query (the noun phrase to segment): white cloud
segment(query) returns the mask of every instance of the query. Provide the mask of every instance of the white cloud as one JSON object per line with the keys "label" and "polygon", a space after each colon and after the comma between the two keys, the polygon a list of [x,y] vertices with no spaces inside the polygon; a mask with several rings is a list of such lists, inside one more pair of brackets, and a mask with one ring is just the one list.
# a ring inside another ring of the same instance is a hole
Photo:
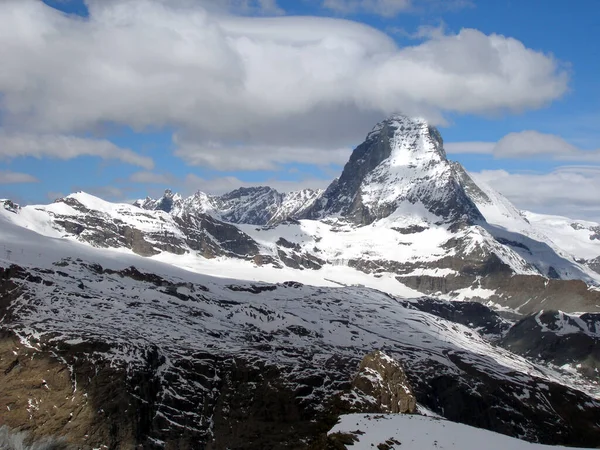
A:
{"label": "white cloud", "polygon": [[400,27],[389,27],[386,29],[389,33],[411,39],[415,40],[434,39],[444,38],[443,37],[448,34],[447,29],[445,22],[441,21],[437,26],[427,25],[422,25],[417,28],[415,32],[409,32],[406,28]]}
{"label": "white cloud", "polygon": [[598,195],[600,191],[600,166],[563,166],[547,174],[531,173],[510,173],[504,170],[491,170],[472,173],[475,179],[485,182],[504,195],[519,208],[541,213],[561,215],[577,219],[584,219],[600,221],[600,203]]}
{"label": "white cloud", "polygon": [[346,163],[351,153],[350,149],[325,150],[316,148],[264,145],[229,145],[217,142],[209,142],[201,143],[182,140],[175,136],[176,146],[175,155],[181,158],[188,164],[194,166],[208,167],[222,171],[233,170],[277,170],[280,164],[291,163],[303,163],[322,167],[332,165],[342,165]]}
{"label": "white cloud", "polygon": [[453,10],[463,8],[472,5],[471,1],[467,0],[322,0],[322,6],[337,13],[346,15],[360,13],[366,13],[378,15],[389,18],[394,17],[401,13],[428,10],[432,9],[436,10]]}
{"label": "white cloud", "polygon": [[276,14],[274,15],[284,14],[284,10],[279,7],[276,0],[229,0],[235,10],[240,10],[244,13],[253,13],[257,12],[265,14]]}
{"label": "white cloud", "polygon": [[314,189],[325,188],[330,184],[332,180],[315,178],[309,178],[298,180],[286,180],[274,179],[257,182],[251,182],[243,181],[235,177],[227,177],[205,178],[199,177],[193,174],[191,174],[186,177],[182,186],[182,193],[189,194],[199,191],[217,195],[226,193],[241,187],[266,186],[272,187],[280,192],[289,192],[309,188]]}
{"label": "white cloud", "polygon": [[[250,182],[241,180],[233,176],[214,177],[206,178],[200,177],[194,174],[189,174],[184,177],[178,176],[171,173],[166,173],[138,172],[130,177],[127,181],[147,185],[160,185],[160,188],[152,188],[148,189],[149,194],[156,197],[162,194],[163,189],[168,188],[178,192],[184,195],[190,195],[198,191],[206,192],[210,194],[219,195],[236,189],[242,187],[265,186],[269,186],[281,192],[288,192],[308,188],[317,189],[326,187],[331,183],[331,179],[327,179],[311,177],[294,180],[282,180],[276,178]],[[134,190],[133,186],[129,185],[127,189],[129,191]],[[124,189],[120,191],[124,194]]]}
{"label": "white cloud", "polygon": [[28,156],[38,158],[48,157],[65,160],[83,156],[95,156],[104,159],[112,159],[149,169],[153,169],[154,163],[152,159],[138,154],[129,149],[121,148],[106,140],[96,140],[64,135],[48,134],[9,133],[0,129],[0,159],[10,159]]}
{"label": "white cloud", "polygon": [[17,172],[8,171],[4,170],[0,170],[0,184],[12,184],[31,183],[40,182],[37,178],[29,174]]}
{"label": "white cloud", "polygon": [[511,133],[502,138],[496,145],[493,152],[495,157],[502,158],[520,158],[543,157],[549,157],[556,160],[571,161],[581,161],[600,162],[600,150],[590,151],[582,150],[572,145],[559,136],[550,134],[545,134],[530,130],[516,133]]}
{"label": "white cloud", "polygon": [[496,158],[517,158],[521,159],[534,158],[543,158],[558,161],[583,162],[600,162],[600,150],[583,150],[571,144],[558,135],[546,134],[531,130],[507,134],[498,143],[488,142],[457,142],[445,143],[444,147],[449,154],[491,154]]}
{"label": "white cloud", "polygon": [[[399,110],[441,122],[445,112],[482,114],[540,108],[567,91],[568,75],[553,57],[528,48],[516,39],[466,28],[457,34],[434,33],[417,45],[399,48],[390,37],[373,28],[347,20],[310,17],[236,17],[205,8],[206,2],[151,0],[88,0],[90,20],[64,15],[36,0],[5,0],[0,3],[0,109],[4,126],[31,132],[85,133],[114,123],[140,130],[150,127],[170,127],[188,142],[196,143],[199,155],[194,158],[185,146],[178,151],[188,160],[224,167],[222,155],[206,156],[207,143],[217,143],[216,150],[229,147],[231,142],[246,144],[245,160],[255,161],[267,157],[275,146],[296,147],[295,156],[304,161],[305,148],[333,150],[334,156],[314,151],[313,157],[334,160],[337,149],[359,142],[371,126],[384,115]],[[151,164],[129,153],[129,160],[147,169]],[[268,167],[291,159],[282,157],[263,164]]]}
{"label": "white cloud", "polygon": [[323,7],[342,14],[351,14],[359,12],[367,12],[380,15],[387,17],[392,17],[397,15],[412,8],[412,0],[323,0]]}
{"label": "white cloud", "polygon": [[171,174],[165,173],[155,173],[147,171],[141,171],[132,174],[129,178],[129,181],[136,183],[145,184],[157,184],[166,185],[173,184],[177,182],[177,178]]}
{"label": "white cloud", "polygon": [[[277,0],[187,0],[189,4],[201,4],[210,10],[217,12],[229,11],[239,14],[253,14],[276,15],[284,14],[285,12],[278,4]],[[186,0],[159,0],[165,4],[182,3]]]}

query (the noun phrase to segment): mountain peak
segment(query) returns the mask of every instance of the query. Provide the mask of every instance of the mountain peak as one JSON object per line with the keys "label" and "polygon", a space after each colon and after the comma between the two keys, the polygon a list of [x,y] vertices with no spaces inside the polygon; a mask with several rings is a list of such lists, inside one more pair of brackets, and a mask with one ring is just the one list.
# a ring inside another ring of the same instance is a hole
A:
{"label": "mountain peak", "polygon": [[366,140],[354,150],[339,179],[330,185],[323,197],[309,213],[309,217],[341,216],[357,224],[368,224],[391,215],[399,211],[403,217],[423,217],[423,209],[429,212],[433,222],[454,222],[464,217],[479,219],[481,215],[462,189],[446,157],[441,134],[423,118],[413,118],[400,114],[394,114],[377,124],[367,136]]}
{"label": "mountain peak", "polygon": [[369,140],[379,135],[383,129],[399,130],[406,133],[415,132],[415,133],[422,132],[426,132],[430,127],[426,119],[419,117],[412,117],[399,113],[394,113],[375,125],[371,131],[367,136],[366,140]]}

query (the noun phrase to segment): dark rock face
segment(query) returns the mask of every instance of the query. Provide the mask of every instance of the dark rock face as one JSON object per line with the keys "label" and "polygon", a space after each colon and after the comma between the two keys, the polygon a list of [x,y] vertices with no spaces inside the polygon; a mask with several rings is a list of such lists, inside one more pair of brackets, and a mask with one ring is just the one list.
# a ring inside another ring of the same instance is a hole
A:
{"label": "dark rock face", "polygon": [[258,246],[255,241],[236,227],[232,225],[219,221],[208,215],[183,215],[185,216],[173,218],[186,237],[186,244],[193,250],[199,251],[206,257],[213,257],[223,255],[247,259],[258,254],[259,250]]}
{"label": "dark rock face", "polygon": [[[96,349],[92,346],[67,349],[63,346],[55,347],[48,351],[27,348],[12,334],[5,331],[0,338],[0,375],[3,384],[0,390],[0,404],[5,409],[0,424],[26,432],[35,440],[42,440],[46,437],[68,436],[68,444],[80,443],[89,449],[95,443],[102,442],[110,448],[121,449],[134,448],[139,438],[148,432],[147,418],[152,417],[153,393],[152,380],[147,377],[152,368],[142,369],[129,379],[125,373],[112,367],[109,361],[95,362],[89,357]],[[129,394],[135,389],[141,394],[136,396]]]}
{"label": "dark rock face", "polygon": [[217,201],[219,205],[219,209],[223,211],[222,216],[223,220],[234,223],[244,223],[258,225],[264,225],[268,224],[276,213],[277,208],[281,205],[283,198],[283,194],[281,194],[274,189],[266,187],[262,187],[240,188],[220,196]]}
{"label": "dark rock face", "polygon": [[422,299],[406,300],[402,302],[409,308],[414,308],[471,328],[490,339],[495,340],[503,336],[511,328],[512,324],[493,311],[489,308],[479,303],[471,302],[451,302],[428,298],[420,298]]}
{"label": "dark rock face", "polygon": [[297,269],[307,269],[318,270],[327,262],[319,258],[310,254],[291,250],[286,250],[280,249],[278,252],[278,257],[286,266]]}
{"label": "dark rock face", "polygon": [[[413,371],[408,372],[409,380],[413,386],[419,402],[437,411],[443,411],[444,417],[456,421],[460,417],[460,422],[474,426],[490,429],[500,433],[554,445],[570,445],[584,447],[595,444],[589,428],[595,424],[594,411],[585,409],[578,412],[574,405],[583,400],[579,391],[554,383],[541,383],[533,377],[527,384],[517,388],[506,381],[488,377],[483,373],[465,364],[464,355],[449,353],[448,356],[463,372],[460,378],[448,376],[442,368],[435,374],[435,363],[427,369],[427,386],[422,383],[415,384]],[[535,437],[527,432],[522,434],[515,428],[525,424],[535,424],[537,429]],[[553,411],[550,411],[546,403],[551,398]],[[578,419],[574,420],[573,414],[578,414]]]}
{"label": "dark rock face", "polygon": [[4,209],[10,212],[16,213],[20,210],[20,206],[16,203],[10,200],[2,200],[1,202]]}
{"label": "dark rock face", "polygon": [[416,410],[416,399],[413,393],[401,364],[381,351],[375,351],[365,356],[361,362],[358,373],[354,378],[352,382],[352,388],[359,391],[364,395],[374,398],[377,403],[378,412],[395,413],[414,413]]}
{"label": "dark rock face", "polygon": [[459,182],[463,188],[470,199],[477,203],[482,202],[488,203],[492,201],[491,200],[472,179],[461,164],[457,162],[451,161],[450,164],[455,173],[457,177]]}
{"label": "dark rock face", "polygon": [[589,227],[579,223],[575,222],[570,225],[573,229],[578,230],[583,229],[587,229],[591,232],[590,236],[590,240],[600,240],[600,226],[595,226]]}
{"label": "dark rock face", "polygon": [[[122,220],[88,208],[74,198],[67,198],[60,201],[85,214],[77,216],[55,216],[55,223],[68,233],[76,236],[80,240],[98,247],[127,248],[142,256],[151,256],[164,251],[180,255],[190,250],[196,251],[205,257],[227,256],[248,259],[259,254],[259,247],[250,237],[234,226],[218,220],[206,214],[174,216],[172,221],[164,224],[163,231],[143,231]],[[141,211],[136,219],[140,221],[164,221]]]}
{"label": "dark rock face", "polygon": [[569,365],[592,380],[598,380],[600,368],[600,314],[587,313],[577,317],[568,315],[558,311],[544,311],[527,317],[514,325],[500,342],[502,346],[514,352],[534,359],[538,359],[558,366]]}
{"label": "dark rock face", "polygon": [[593,270],[598,273],[600,273],[600,256],[596,258],[587,262],[587,266],[591,268]]}
{"label": "dark rock face", "polygon": [[316,218],[329,214],[340,214],[354,219],[359,223],[370,223],[375,219],[370,217],[361,204],[361,200],[358,196],[359,189],[366,176],[391,154],[390,140],[396,129],[385,123],[379,134],[373,134],[353,151],[349,160],[346,164],[340,177],[329,186],[318,203],[308,214],[309,218]]}
{"label": "dark rock face", "polygon": [[[558,309],[568,312],[579,312],[583,311],[600,312],[600,291],[591,289],[582,280],[562,280],[550,279],[534,275],[512,275],[508,273],[497,273],[490,271],[488,275],[477,280],[476,276],[465,275],[441,277],[425,276],[403,276],[398,278],[402,283],[427,294],[442,293],[449,293],[456,290],[471,287],[485,289],[494,293],[479,300],[485,303],[491,302],[503,305],[522,314],[531,314],[543,308]],[[478,300],[476,296],[472,300]]]}

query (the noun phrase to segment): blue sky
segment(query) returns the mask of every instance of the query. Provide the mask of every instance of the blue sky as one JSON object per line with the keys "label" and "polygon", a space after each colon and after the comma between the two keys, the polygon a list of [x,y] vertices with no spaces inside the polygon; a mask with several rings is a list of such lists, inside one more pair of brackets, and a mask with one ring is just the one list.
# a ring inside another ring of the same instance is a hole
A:
{"label": "blue sky", "polygon": [[0,77],[0,197],[11,197],[23,203],[44,203],[79,189],[113,201],[128,201],[170,188],[188,195],[197,190],[219,193],[244,185],[269,184],[281,190],[326,186],[339,172],[350,152],[377,121],[394,111],[425,116],[440,127],[449,157],[462,163],[476,178],[489,183],[523,209],[600,221],[600,82],[600,29],[595,20],[600,14],[600,4],[592,0],[565,2],[498,0],[188,0],[66,1],[8,0],[0,4],[0,53],[7,69]]}

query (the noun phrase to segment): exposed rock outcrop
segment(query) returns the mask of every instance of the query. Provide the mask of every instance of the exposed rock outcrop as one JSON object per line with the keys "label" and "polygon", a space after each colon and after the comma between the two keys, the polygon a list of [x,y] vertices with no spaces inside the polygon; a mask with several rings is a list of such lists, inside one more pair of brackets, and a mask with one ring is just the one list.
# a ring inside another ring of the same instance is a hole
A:
{"label": "exposed rock outcrop", "polygon": [[375,351],[366,355],[359,366],[359,370],[352,382],[352,387],[366,396],[374,399],[379,412],[394,413],[414,413],[416,409],[416,400],[401,364],[381,351]]}
{"label": "exposed rock outcrop", "polygon": [[589,313],[577,316],[566,314],[561,311],[547,310],[525,317],[513,326],[499,343],[506,348],[516,353],[559,366],[567,365],[583,374],[594,382],[600,381],[600,314]]}

